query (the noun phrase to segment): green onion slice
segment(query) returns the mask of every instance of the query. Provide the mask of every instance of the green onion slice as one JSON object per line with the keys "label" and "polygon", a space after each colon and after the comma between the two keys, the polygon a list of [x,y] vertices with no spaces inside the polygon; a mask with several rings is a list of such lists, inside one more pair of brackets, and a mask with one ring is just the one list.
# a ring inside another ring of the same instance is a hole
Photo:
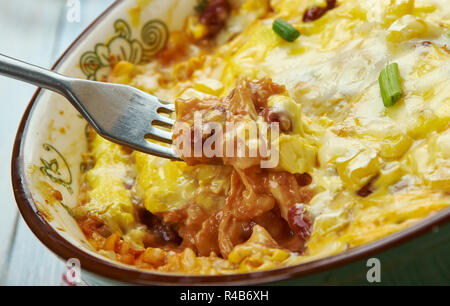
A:
{"label": "green onion slice", "polygon": [[273,29],[280,37],[289,42],[293,42],[294,41],[300,36],[300,32],[292,26],[292,25],[280,18],[279,18],[274,21],[273,25]]}
{"label": "green onion slice", "polygon": [[391,63],[386,66],[386,68],[381,71],[379,78],[379,83],[382,97],[383,101],[385,107],[390,107],[394,105],[399,100],[403,93],[401,86],[401,82],[399,69],[397,63]]}

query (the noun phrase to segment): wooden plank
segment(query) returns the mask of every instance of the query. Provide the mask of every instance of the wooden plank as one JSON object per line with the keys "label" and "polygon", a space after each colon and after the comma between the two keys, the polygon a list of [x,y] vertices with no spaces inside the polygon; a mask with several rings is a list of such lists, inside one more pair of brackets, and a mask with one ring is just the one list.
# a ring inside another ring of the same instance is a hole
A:
{"label": "wooden plank", "polygon": [[17,231],[15,238],[14,243],[6,272],[5,284],[9,286],[20,285],[41,285],[45,286],[52,285],[59,285],[62,281],[62,275],[65,268],[63,262],[59,260],[47,249],[36,238],[30,231],[22,219],[20,218]]}
{"label": "wooden plank", "polygon": [[[17,0],[13,1],[0,1],[0,8],[0,53],[5,54],[46,67],[51,63],[51,51],[47,47],[53,44],[56,31],[54,20],[59,14],[62,6],[60,2],[49,0],[34,1],[30,0]],[[0,194],[2,195],[0,221],[0,241],[5,242],[0,245],[0,276],[5,274],[5,262],[12,241],[17,215],[17,211],[11,185],[10,170],[11,151],[16,131],[22,115],[36,87],[0,76],[0,100],[3,108],[0,114],[0,136],[2,143],[0,150],[0,160],[3,165],[3,169],[0,173]]]}
{"label": "wooden plank", "polygon": [[[66,18],[67,8],[64,1],[47,0],[43,1],[25,0],[8,2],[31,12],[22,14],[28,15],[34,10],[45,16],[39,16],[47,21],[46,27],[39,24],[41,28],[34,38],[35,44],[39,46],[39,51],[28,48],[36,57],[43,53],[41,60],[47,58],[46,63],[40,63],[28,53],[28,60],[25,54],[22,58],[41,65],[49,67],[89,23],[114,1],[113,0],[81,1],[81,18],[80,23],[69,23]],[[10,256],[6,266],[3,270],[3,281],[0,277],[0,284],[13,285],[60,285],[62,273],[66,270],[64,263],[59,260],[36,239],[21,218],[17,224],[16,234],[9,252]],[[27,31],[22,27],[20,34],[15,34],[19,37],[28,37]],[[33,27],[38,28],[35,21],[34,23]],[[3,9],[0,4],[0,12]],[[31,96],[30,92],[25,95]],[[34,4],[29,6],[30,2]],[[52,8],[47,7],[49,4]]]}
{"label": "wooden plank", "polygon": [[59,56],[73,41],[88,25],[110,5],[115,1],[113,0],[98,0],[94,1],[90,0],[80,0],[81,7],[80,22],[75,22],[69,23],[66,17],[67,9],[60,17],[59,23],[60,30],[58,38],[55,42],[54,49],[54,58],[58,58]]}

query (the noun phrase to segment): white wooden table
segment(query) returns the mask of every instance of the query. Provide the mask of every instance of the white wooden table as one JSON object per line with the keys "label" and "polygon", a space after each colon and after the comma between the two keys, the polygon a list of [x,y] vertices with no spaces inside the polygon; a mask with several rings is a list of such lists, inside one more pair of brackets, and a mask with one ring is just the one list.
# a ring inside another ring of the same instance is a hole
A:
{"label": "white wooden table", "polygon": [[[13,143],[16,131],[23,113],[36,87],[6,78],[0,76],[0,137],[2,145],[0,147],[0,159],[2,166],[0,177],[0,285],[62,285],[62,275],[65,268],[64,263],[58,259],[37,240],[18,214],[12,191],[10,172],[10,162]],[[69,22],[67,15],[69,4],[77,1],[63,0],[0,0],[0,53],[8,55],[45,67],[51,67],[58,57],[86,26],[108,6],[114,1],[112,0],[79,0],[80,6],[80,22]]]}

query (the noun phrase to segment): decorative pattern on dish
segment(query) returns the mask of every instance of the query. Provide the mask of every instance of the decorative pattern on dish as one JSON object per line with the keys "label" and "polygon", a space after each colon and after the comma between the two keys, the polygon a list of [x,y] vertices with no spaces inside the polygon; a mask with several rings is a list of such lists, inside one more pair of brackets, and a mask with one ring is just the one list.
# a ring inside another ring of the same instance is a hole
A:
{"label": "decorative pattern on dish", "polygon": [[[49,152],[49,158],[54,157],[48,161],[42,157],[40,158],[42,165],[39,170],[45,175],[50,178],[52,182],[59,184],[63,186],[71,193],[73,193],[73,190],[71,186],[72,182],[72,174],[69,165],[64,157],[55,147],[48,143],[44,143],[43,147],[45,151]],[[62,162],[63,167],[60,169],[60,163]]]}
{"label": "decorative pattern on dish", "polygon": [[142,64],[146,63],[157,53],[165,47],[168,39],[169,33],[167,26],[163,21],[156,19],[151,20],[142,27],[140,39],[133,38],[132,28],[124,19],[119,19],[114,22],[115,35],[106,43],[97,43],[93,51],[86,51],[80,58],[79,66],[85,76],[90,80],[102,80],[107,74],[111,66],[111,58],[113,57],[118,61],[126,61],[136,64]]}

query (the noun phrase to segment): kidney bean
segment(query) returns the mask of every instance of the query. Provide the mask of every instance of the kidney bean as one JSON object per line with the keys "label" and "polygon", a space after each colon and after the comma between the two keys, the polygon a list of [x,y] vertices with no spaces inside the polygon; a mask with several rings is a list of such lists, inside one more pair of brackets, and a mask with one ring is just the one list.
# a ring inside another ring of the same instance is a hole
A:
{"label": "kidney bean", "polygon": [[227,0],[209,0],[207,5],[204,7],[203,11],[200,16],[200,22],[205,25],[209,28],[210,35],[214,35],[218,33],[222,28],[225,24],[228,17],[231,9],[229,4]]}
{"label": "kidney bean", "polygon": [[358,193],[356,194],[362,197],[366,197],[373,193],[374,189],[373,183],[375,182],[378,177],[378,175],[374,177],[359,190],[355,193]]}
{"label": "kidney bean", "polygon": [[316,20],[323,16],[327,11],[332,9],[336,7],[336,0],[326,0],[327,4],[325,7],[315,6],[312,7],[308,9],[304,12],[303,18],[303,22],[308,22]]}
{"label": "kidney bean", "polygon": [[293,126],[291,116],[285,112],[273,109],[274,108],[268,108],[264,109],[262,114],[266,122],[270,124],[275,122],[279,123],[280,131],[285,133],[289,133],[293,130]]}
{"label": "kidney bean", "polygon": [[179,236],[177,232],[171,228],[168,224],[164,223],[162,219],[143,208],[138,208],[138,217],[140,222],[148,227],[149,231],[159,237],[163,241],[167,243],[171,243],[176,245],[180,244],[182,240]]}
{"label": "kidney bean", "polygon": [[312,182],[312,178],[308,173],[305,173],[301,174],[295,174],[295,176],[297,183],[301,186],[307,186],[311,184]]}
{"label": "kidney bean", "polygon": [[303,204],[297,204],[290,207],[288,211],[288,221],[292,231],[305,241],[309,239],[312,231],[312,221],[308,215]]}

